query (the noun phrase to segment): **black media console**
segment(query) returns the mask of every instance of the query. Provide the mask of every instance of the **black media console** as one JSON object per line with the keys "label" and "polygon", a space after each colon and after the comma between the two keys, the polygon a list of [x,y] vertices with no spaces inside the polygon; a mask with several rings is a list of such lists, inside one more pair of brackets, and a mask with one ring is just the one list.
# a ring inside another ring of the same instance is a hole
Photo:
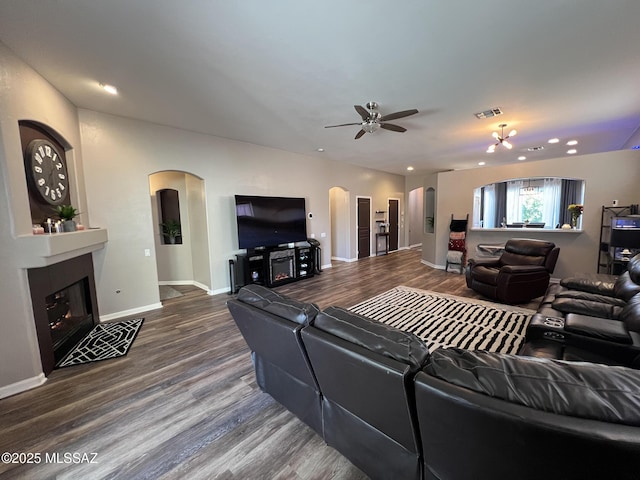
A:
{"label": "black media console", "polygon": [[261,248],[257,249],[248,249],[246,254],[236,254],[236,260],[230,260],[231,293],[236,293],[242,286],[250,284],[259,284],[269,287],[273,287],[312,277],[316,270],[315,260],[316,256],[316,247],[311,245],[303,246]]}

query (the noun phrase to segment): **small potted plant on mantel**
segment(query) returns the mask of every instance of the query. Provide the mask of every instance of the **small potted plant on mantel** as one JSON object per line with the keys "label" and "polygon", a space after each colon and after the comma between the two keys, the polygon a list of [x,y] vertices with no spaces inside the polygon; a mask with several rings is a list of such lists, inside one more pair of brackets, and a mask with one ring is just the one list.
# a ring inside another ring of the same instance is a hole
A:
{"label": "small potted plant on mantel", "polygon": [[64,232],[73,232],[77,230],[76,222],[74,220],[75,217],[79,215],[79,213],[73,206],[69,205],[60,205],[56,207],[55,213],[63,224],[63,228]]}

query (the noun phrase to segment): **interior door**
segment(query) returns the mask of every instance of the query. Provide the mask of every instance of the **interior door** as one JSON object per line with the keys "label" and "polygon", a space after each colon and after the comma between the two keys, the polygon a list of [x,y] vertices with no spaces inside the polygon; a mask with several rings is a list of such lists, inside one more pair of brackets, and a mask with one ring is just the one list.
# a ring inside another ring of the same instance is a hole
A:
{"label": "interior door", "polygon": [[388,210],[389,234],[389,251],[393,251],[398,250],[399,244],[399,199],[389,199]]}
{"label": "interior door", "polygon": [[360,197],[357,200],[357,231],[358,259],[369,257],[371,253],[370,247],[371,243],[371,199]]}

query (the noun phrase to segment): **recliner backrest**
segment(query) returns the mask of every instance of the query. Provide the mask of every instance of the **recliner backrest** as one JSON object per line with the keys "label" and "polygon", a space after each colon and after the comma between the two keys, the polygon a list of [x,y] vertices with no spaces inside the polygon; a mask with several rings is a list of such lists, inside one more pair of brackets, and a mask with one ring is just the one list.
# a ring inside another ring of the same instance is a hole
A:
{"label": "recliner backrest", "polygon": [[416,336],[337,307],[330,307],[318,315],[312,324],[302,329],[302,338],[323,395],[323,428],[325,442],[339,451],[371,478],[397,478],[418,480],[421,476],[420,448],[413,391],[413,375],[425,365],[429,355],[427,346]]}
{"label": "recliner backrest", "polygon": [[637,254],[629,260],[627,267],[627,271],[629,272],[630,278],[635,284],[640,284],[640,254]]}
{"label": "recliner backrest", "polygon": [[511,239],[506,242],[504,251],[500,258],[500,265],[537,265],[544,266],[548,270],[553,271],[558,254],[557,250],[548,265],[548,258],[555,248],[555,244],[551,242],[529,239]]}

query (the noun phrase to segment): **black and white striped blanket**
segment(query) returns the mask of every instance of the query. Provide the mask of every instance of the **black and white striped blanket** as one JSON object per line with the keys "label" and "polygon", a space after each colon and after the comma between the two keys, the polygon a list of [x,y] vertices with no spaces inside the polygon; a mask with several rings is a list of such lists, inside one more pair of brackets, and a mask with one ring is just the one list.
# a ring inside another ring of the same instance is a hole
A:
{"label": "black and white striped blanket", "polygon": [[527,325],[535,312],[531,310],[454,296],[402,286],[398,286],[390,290],[349,308],[353,312],[415,334],[425,342],[432,353],[436,348],[457,347],[472,350],[483,350],[500,353],[515,354],[523,343]]}

